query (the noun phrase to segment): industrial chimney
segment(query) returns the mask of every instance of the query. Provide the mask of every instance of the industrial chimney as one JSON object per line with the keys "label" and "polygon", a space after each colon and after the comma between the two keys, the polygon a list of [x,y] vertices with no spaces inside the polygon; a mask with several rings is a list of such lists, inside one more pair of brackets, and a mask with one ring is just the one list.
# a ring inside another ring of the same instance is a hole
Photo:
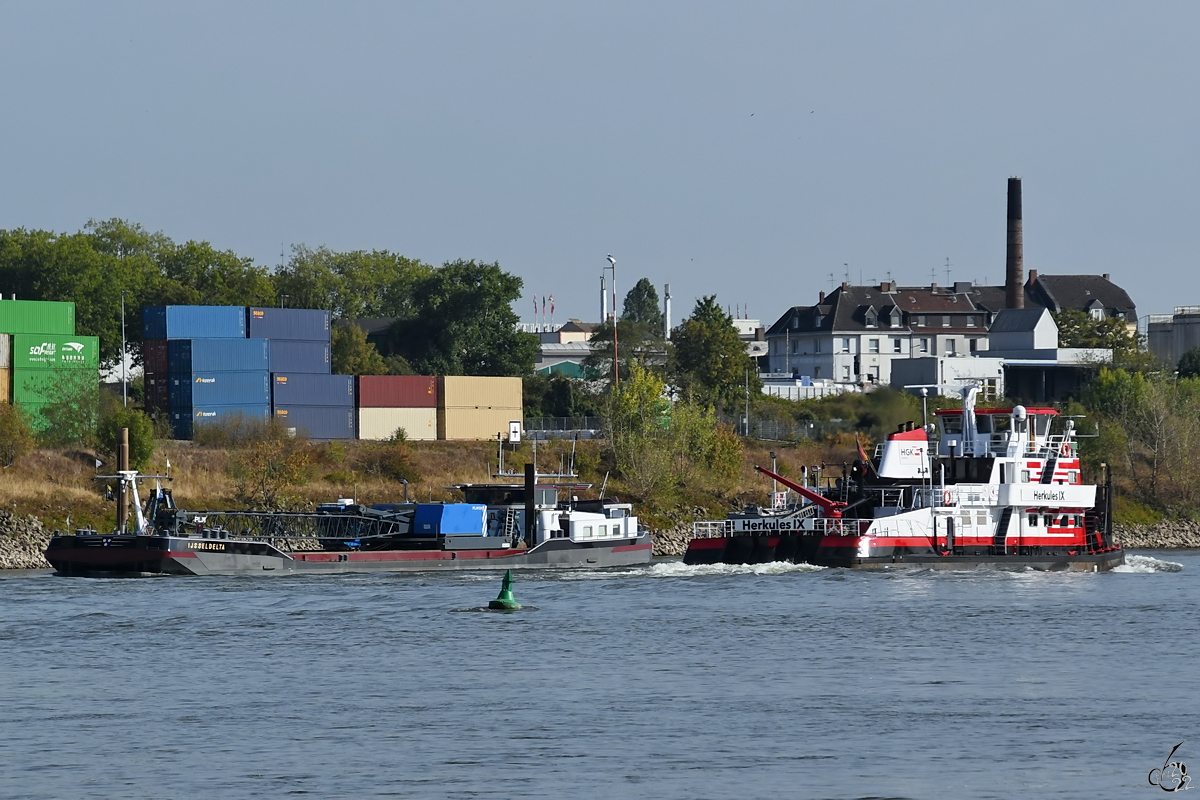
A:
{"label": "industrial chimney", "polygon": [[1024,307],[1023,241],[1021,183],[1021,178],[1008,178],[1007,238],[1006,259],[1006,308],[1019,309]]}

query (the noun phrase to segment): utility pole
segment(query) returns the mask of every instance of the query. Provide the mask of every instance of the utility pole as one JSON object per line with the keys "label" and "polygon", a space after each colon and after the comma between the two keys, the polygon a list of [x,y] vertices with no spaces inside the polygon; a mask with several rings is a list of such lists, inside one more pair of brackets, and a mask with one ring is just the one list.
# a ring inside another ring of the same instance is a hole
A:
{"label": "utility pole", "polygon": [[615,271],[616,260],[610,253],[606,258],[610,264],[612,272],[612,301],[613,345],[614,362],[613,365],[613,386],[615,391],[619,384],[618,349],[617,315],[616,310],[617,295]]}

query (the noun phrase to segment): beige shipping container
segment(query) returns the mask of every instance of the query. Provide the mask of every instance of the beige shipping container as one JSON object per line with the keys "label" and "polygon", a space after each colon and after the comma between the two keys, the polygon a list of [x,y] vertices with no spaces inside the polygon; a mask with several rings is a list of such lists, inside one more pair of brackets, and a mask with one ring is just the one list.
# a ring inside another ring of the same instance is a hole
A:
{"label": "beige shipping container", "polygon": [[437,440],[437,410],[433,408],[359,408],[358,413],[358,438],[362,440],[389,440],[398,428],[403,428],[408,439],[414,441]]}
{"label": "beige shipping container", "polygon": [[12,373],[11,369],[5,368],[0,368],[0,403],[11,403],[11,379]]}
{"label": "beige shipping container", "polygon": [[439,384],[438,407],[447,409],[456,408],[501,408],[508,409],[523,407],[522,378],[505,377],[444,376],[438,378]]}
{"label": "beige shipping container", "polygon": [[437,427],[438,439],[447,440],[496,440],[498,433],[507,438],[510,422],[515,421],[523,425],[522,409],[518,407],[506,408],[437,408]]}
{"label": "beige shipping container", "polygon": [[6,370],[12,368],[12,336],[8,334],[0,334],[0,370]]}

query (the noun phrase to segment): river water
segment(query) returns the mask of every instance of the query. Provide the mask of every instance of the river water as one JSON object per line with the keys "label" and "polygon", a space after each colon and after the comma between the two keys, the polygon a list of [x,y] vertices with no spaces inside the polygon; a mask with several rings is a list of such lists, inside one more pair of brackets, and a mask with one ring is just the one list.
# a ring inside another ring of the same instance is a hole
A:
{"label": "river water", "polygon": [[37,573],[0,573],[0,796],[7,798],[426,797],[487,798],[980,798],[1161,796],[1147,776],[1182,741],[1174,760],[1200,761],[1200,618],[1200,550],[1136,554],[1121,572],[1107,574],[972,572],[861,573],[786,565],[687,567],[674,561],[602,574],[518,573],[514,594],[527,608],[515,613],[474,612],[499,590],[499,573],[114,580],[64,579]]}

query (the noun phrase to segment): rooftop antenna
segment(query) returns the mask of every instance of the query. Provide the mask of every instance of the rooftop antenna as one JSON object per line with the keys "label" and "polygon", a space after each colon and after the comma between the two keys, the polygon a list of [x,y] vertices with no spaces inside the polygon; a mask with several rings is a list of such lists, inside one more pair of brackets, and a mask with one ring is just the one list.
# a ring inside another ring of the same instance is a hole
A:
{"label": "rooftop antenna", "polygon": [[947,286],[951,285],[951,269],[950,260],[947,256],[945,265],[946,271],[946,276]]}
{"label": "rooftop antenna", "polygon": [[849,267],[847,262],[844,262],[845,272],[845,282],[848,284],[850,281],[850,272]]}
{"label": "rooftop antenna", "polygon": [[833,272],[832,271],[829,275],[830,287],[833,288],[835,284],[835,276]]}

